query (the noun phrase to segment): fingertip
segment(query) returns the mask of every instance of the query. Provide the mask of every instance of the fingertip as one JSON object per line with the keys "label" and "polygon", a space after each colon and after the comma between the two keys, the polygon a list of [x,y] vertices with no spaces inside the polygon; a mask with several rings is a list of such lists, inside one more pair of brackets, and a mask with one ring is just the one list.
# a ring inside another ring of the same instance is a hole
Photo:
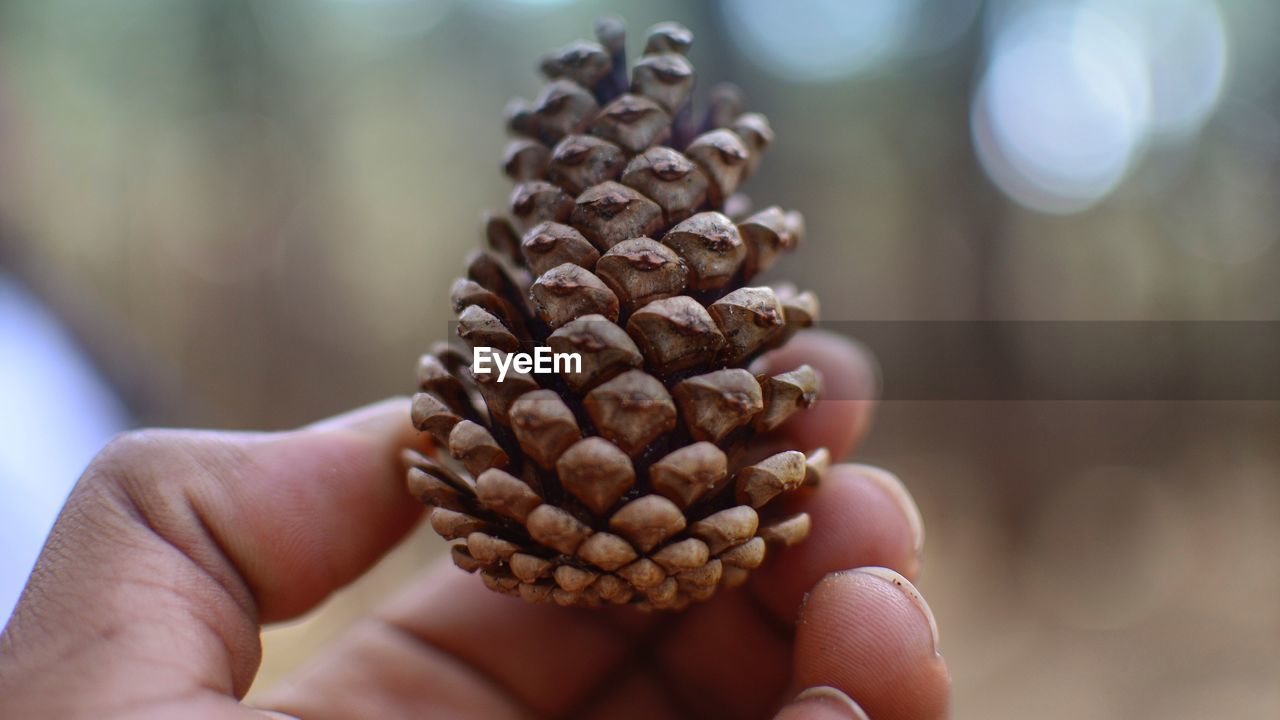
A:
{"label": "fingertip", "polygon": [[850,572],[869,575],[897,589],[911,601],[925,621],[930,633],[930,641],[932,650],[935,655],[940,656],[939,647],[939,632],[935,617],[928,603],[913,583],[903,576],[890,568],[875,566],[869,566],[856,569]]}
{"label": "fingertip", "polygon": [[875,466],[863,464],[849,464],[847,466],[878,488],[896,506],[907,525],[911,542],[911,557],[900,565],[892,565],[900,568],[903,575],[913,580],[918,575],[922,564],[925,538],[925,528],[922,515],[914,498],[902,480],[893,473]]}
{"label": "fingertip", "polygon": [[397,396],[292,431],[264,436],[250,447],[255,471],[226,486],[232,506],[211,514],[211,520],[254,589],[265,622],[296,616],[363,573],[415,525],[424,507],[407,493],[400,453],[407,446],[417,446],[420,434],[409,424],[409,399]]}
{"label": "fingertip", "polygon": [[778,551],[750,581],[763,602],[781,618],[793,619],[804,594],[830,573],[868,565],[889,567],[910,577],[919,566],[918,542],[923,536],[922,525],[913,524],[912,515],[918,520],[918,511],[907,493],[887,490],[885,485],[897,482],[896,478],[885,471],[867,466],[841,464],[830,467],[821,485],[783,500],[782,514],[805,512],[811,516],[813,531],[802,543]]}
{"label": "fingertip", "polygon": [[796,681],[799,686],[829,685],[858,700],[867,713],[879,720],[944,718],[947,710],[950,680],[945,664],[937,650],[936,627],[931,610],[918,590],[903,576],[885,568],[871,567],[830,574],[815,586],[802,607],[796,642]]}

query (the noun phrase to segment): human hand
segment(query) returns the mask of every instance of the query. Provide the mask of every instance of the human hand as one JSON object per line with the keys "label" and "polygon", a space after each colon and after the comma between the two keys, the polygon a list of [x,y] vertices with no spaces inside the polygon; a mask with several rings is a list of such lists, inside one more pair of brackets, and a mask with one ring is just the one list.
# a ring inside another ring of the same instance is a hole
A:
{"label": "human hand", "polygon": [[[491,592],[451,565],[432,569],[265,699],[269,707],[301,718],[444,717],[495,719],[533,716],[589,718],[768,717],[802,720],[860,717],[927,720],[945,716],[949,680],[929,610],[908,580],[918,571],[922,531],[914,504],[895,478],[876,468],[839,464],[821,486],[786,501],[813,516],[813,533],[803,544],[776,552],[739,590],[725,591],[679,615],[641,615],[628,609],[582,610],[530,604]],[[404,489],[398,450],[422,440],[409,424],[407,401],[395,399],[292,432],[266,434],[160,430],[131,433],[110,444],[87,470],[67,501],[0,643],[0,717],[184,718],[253,719],[272,715],[240,704],[259,666],[261,625],[299,616],[362,573],[409,531],[422,510]],[[847,341],[805,333],[773,360],[779,369],[809,361],[823,372],[830,398],[868,398],[873,384],[869,363]],[[838,458],[850,450],[868,424],[870,401],[824,400],[783,429],[791,440],[807,448],[826,445]]]}

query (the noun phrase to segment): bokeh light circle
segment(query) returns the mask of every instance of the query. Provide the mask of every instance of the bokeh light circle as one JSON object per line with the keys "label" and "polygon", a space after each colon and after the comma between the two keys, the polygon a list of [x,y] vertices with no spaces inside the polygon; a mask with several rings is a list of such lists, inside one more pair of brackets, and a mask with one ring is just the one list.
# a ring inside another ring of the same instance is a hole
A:
{"label": "bokeh light circle", "polygon": [[972,128],[979,159],[995,183],[1014,200],[1033,209],[1059,213],[1076,212],[1091,206],[1115,188],[1144,144],[1149,112],[1149,94],[1142,59],[1123,33],[1100,15],[1080,9],[1048,8],[1023,15],[1002,31],[972,106]]}
{"label": "bokeh light circle", "polygon": [[1085,8],[1105,16],[1123,30],[1142,54],[1150,85],[1151,102],[1150,131],[1157,136],[1181,136],[1197,131],[1217,105],[1222,89],[1228,62],[1228,41],[1220,8],[1211,0],[1085,0]]}
{"label": "bokeh light circle", "polygon": [[1011,199],[1036,210],[1063,214],[1085,210],[1112,192],[1153,142],[1184,139],[1200,130],[1219,103],[1228,64],[1229,44],[1220,10],[1214,0],[1080,0],[1076,2],[1027,2],[989,13],[988,65],[973,101],[971,123],[976,151],[989,176]]}
{"label": "bokeh light circle", "polygon": [[867,70],[889,57],[903,45],[921,8],[922,0],[757,0],[722,0],[723,15],[730,34],[743,53],[757,62],[766,70],[791,81],[806,82],[825,82],[843,79]]}

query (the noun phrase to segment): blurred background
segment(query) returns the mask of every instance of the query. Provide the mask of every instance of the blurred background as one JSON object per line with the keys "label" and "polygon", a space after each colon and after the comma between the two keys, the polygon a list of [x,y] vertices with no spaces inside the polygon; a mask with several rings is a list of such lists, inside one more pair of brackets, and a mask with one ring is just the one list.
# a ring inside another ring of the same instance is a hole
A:
{"label": "blurred background", "polygon": [[[509,188],[499,169],[506,99],[537,94],[536,57],[590,31],[593,18],[613,12],[628,20],[634,54],[649,24],[674,18],[695,30],[692,58],[703,84],[733,80],[772,122],[779,139],[746,190],[758,200],[804,211],[808,243],[774,272],[818,291],[830,321],[1280,321],[1280,4],[1268,0],[723,0],[717,2],[546,0],[9,0],[0,4],[0,618],[7,616],[59,504],[85,463],[113,432],[139,424],[281,429],[411,388],[415,357],[448,331],[447,285],[480,238],[480,212],[504,207]],[[924,398],[887,400],[858,459],[893,468],[918,497],[929,531],[922,588],[937,614],[954,676],[956,718],[1280,718],[1280,403],[1269,401],[964,400]],[[299,623],[269,632],[259,693],[440,552],[443,542],[421,532],[357,584]],[[936,347],[894,360],[925,374],[948,359]],[[1013,353],[988,374],[996,386],[1028,360]],[[1124,358],[1100,358],[1085,373],[1102,384]]]}

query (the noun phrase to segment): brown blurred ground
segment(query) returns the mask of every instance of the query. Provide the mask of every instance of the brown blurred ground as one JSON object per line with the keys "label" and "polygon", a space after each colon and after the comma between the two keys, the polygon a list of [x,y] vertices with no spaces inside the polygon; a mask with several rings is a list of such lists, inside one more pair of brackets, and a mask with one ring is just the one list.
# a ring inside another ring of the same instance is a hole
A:
{"label": "brown blurred ground", "polygon": [[[972,37],[942,54],[839,84],[805,85],[772,80],[723,37],[713,6],[659,1],[636,7],[598,1],[521,15],[451,7],[421,35],[396,30],[435,19],[429,4],[265,3],[225,0],[116,4],[31,0],[0,5],[0,260],[30,280],[70,321],[148,424],[279,428],[409,389],[416,354],[447,331],[446,287],[479,237],[479,213],[502,205],[508,190],[497,169],[506,97],[534,92],[533,57],[587,31],[594,14],[620,10],[636,31],[671,16],[690,24],[699,36],[693,59],[703,78],[735,79],[773,123],[780,139],[749,190],[755,197],[805,211],[808,244],[776,272],[818,291],[827,319],[1280,319],[1278,146],[1237,132],[1229,101],[1193,144],[1141,166],[1118,192],[1087,213],[1057,218],[1017,207],[991,186],[972,155],[968,112],[978,51]],[[1280,402],[886,402],[860,458],[898,471],[919,499],[929,529],[923,589],[936,612],[955,679],[957,718],[1280,718]],[[268,687],[380,597],[436,557],[442,543],[421,532],[366,578],[301,623],[268,632],[260,688]],[[1242,237],[1263,247],[1248,263],[1220,262],[1206,248]],[[920,371],[947,359],[921,347]],[[1251,3],[1233,8],[1232,22],[1249,24]],[[1260,95],[1268,113],[1278,106],[1273,88]],[[1176,159],[1176,178],[1160,175]]]}

